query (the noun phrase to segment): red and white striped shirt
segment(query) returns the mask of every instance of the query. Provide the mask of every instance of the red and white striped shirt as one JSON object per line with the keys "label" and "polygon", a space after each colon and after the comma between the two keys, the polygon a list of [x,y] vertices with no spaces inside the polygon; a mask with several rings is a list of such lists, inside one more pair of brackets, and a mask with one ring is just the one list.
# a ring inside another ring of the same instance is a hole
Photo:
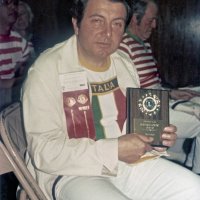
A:
{"label": "red and white striped shirt", "polygon": [[30,54],[30,49],[26,40],[20,36],[17,32],[11,31],[10,35],[0,35],[0,78],[3,79],[10,79],[14,77],[16,71],[18,66],[19,66],[23,63],[29,58]]}
{"label": "red and white striped shirt", "polygon": [[137,70],[139,76],[141,88],[159,88],[161,87],[157,64],[152,53],[152,50],[149,42],[142,42],[137,41],[132,37],[126,33],[125,33],[121,42],[120,45],[119,49],[126,53],[130,58],[134,64]]}

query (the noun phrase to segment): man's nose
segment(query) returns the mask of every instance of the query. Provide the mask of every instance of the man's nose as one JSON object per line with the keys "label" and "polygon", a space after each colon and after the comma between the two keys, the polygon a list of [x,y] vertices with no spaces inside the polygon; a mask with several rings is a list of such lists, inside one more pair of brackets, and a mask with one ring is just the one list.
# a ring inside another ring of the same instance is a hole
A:
{"label": "man's nose", "polygon": [[112,25],[108,23],[106,25],[105,23],[104,32],[107,37],[111,37],[112,35]]}
{"label": "man's nose", "polygon": [[151,26],[153,27],[151,28],[156,28],[157,24],[157,20],[155,18],[152,22]]}

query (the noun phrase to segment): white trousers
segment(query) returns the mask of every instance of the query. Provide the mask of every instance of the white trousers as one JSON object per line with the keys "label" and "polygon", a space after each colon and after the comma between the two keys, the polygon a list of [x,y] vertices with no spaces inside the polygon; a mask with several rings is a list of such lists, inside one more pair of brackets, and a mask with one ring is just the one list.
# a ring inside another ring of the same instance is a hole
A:
{"label": "white trousers", "polygon": [[[170,111],[169,116],[170,114],[170,123],[176,126],[178,130],[177,131],[177,137],[178,135],[177,143],[173,146],[175,147],[170,148],[170,151],[174,152],[172,151],[178,152],[184,156],[184,153],[182,147],[184,140],[182,139],[190,138],[194,138],[196,137],[194,146],[193,147],[192,151],[189,155],[187,166],[190,166],[194,172],[199,174],[200,172],[200,155],[199,157],[200,151],[200,120],[194,115],[189,114],[179,111],[174,110],[170,108],[169,111]],[[197,88],[189,88],[195,90],[200,92],[200,87],[195,87]]]}
{"label": "white trousers", "polygon": [[119,164],[118,173],[117,177],[63,177],[58,184],[56,188],[56,192],[57,200],[126,200],[192,200],[200,200],[200,194],[199,196],[200,186],[200,177],[194,173],[170,161],[161,158],[159,159],[151,160],[132,166],[126,164],[121,162]]}
{"label": "white trousers", "polygon": [[171,123],[177,126],[178,131],[177,132],[177,137],[178,135],[177,143],[173,146],[175,147],[170,148],[170,151],[177,151],[177,149],[180,149],[179,152],[183,152],[182,145],[184,141],[183,138],[195,138],[196,136],[194,147],[193,146],[192,151],[189,155],[187,165],[192,167],[192,170],[196,173],[200,173],[200,155],[199,157],[200,151],[200,120],[199,120],[193,115],[187,114],[182,112],[176,111],[171,110],[171,115],[169,116],[172,116],[170,122]]}

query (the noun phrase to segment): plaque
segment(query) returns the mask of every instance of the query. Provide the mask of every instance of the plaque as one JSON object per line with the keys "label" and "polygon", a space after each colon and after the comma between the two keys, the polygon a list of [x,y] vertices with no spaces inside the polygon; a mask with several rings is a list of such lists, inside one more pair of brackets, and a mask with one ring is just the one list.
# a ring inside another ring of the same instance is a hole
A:
{"label": "plaque", "polygon": [[161,140],[161,134],[163,131],[164,127],[169,126],[169,95],[167,90],[151,89],[131,88],[127,88],[127,133],[133,133],[144,134],[144,135],[153,137],[154,139],[152,146],[163,146]]}

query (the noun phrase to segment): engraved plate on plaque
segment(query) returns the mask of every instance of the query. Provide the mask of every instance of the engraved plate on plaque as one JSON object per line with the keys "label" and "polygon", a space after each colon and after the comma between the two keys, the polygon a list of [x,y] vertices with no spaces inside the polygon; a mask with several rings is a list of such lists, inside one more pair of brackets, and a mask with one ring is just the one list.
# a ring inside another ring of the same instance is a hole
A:
{"label": "engraved plate on plaque", "polygon": [[154,139],[154,143],[153,141],[152,146],[163,146],[160,138],[164,128],[165,127],[169,125],[169,95],[167,90],[150,89],[132,88],[127,88],[127,133],[137,133],[142,134],[153,137]]}

